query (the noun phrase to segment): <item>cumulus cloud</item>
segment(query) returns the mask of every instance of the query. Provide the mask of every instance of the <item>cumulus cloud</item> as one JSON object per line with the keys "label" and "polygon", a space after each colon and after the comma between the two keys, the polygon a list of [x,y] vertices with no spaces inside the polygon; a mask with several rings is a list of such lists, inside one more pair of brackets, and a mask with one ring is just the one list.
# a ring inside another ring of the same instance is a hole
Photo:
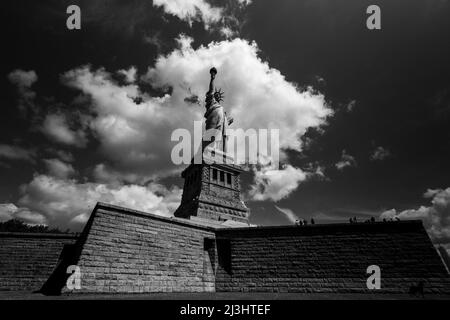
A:
{"label": "cumulus cloud", "polygon": [[232,37],[236,34],[235,33],[230,27],[226,26],[220,29],[220,33],[226,38],[227,38],[227,39]]}
{"label": "cumulus cloud", "polygon": [[340,161],[338,161],[335,165],[337,169],[341,171],[342,170],[347,167],[350,167],[358,165],[354,157],[346,153],[346,150],[343,150],[342,153]]}
{"label": "cumulus cloud", "polygon": [[202,46],[195,50],[191,47],[191,39],[182,36],[180,40],[181,48],[157,60],[155,67],[149,70],[147,77],[155,86],[174,85],[181,81],[189,84],[192,91],[202,96],[209,81],[209,68],[214,65],[219,71],[217,78],[217,86],[225,90],[225,99],[224,106],[235,120],[233,126],[237,128],[250,129],[280,129],[280,147],[286,149],[301,150],[301,142],[299,138],[309,127],[316,127],[324,124],[327,116],[331,115],[331,111],[326,105],[323,95],[314,93],[309,90],[301,91],[295,84],[290,82],[276,69],[272,68],[258,57],[258,48],[256,44],[239,39],[210,44],[207,48]]}
{"label": "cumulus cloud", "polygon": [[399,212],[395,209],[393,209],[383,212],[380,217],[388,219],[396,217],[402,220],[413,219],[420,219],[422,220],[430,235],[435,242],[450,243],[450,188],[445,189],[428,189],[424,194],[424,198],[431,199],[431,205],[425,206],[420,206],[419,208],[415,209],[404,210]]}
{"label": "cumulus cloud", "polygon": [[193,21],[202,21],[207,29],[212,23],[216,23],[222,19],[223,9],[218,7],[212,7],[209,3],[204,0],[153,0],[153,5],[159,7],[163,8],[164,12],[178,17],[179,19],[187,21],[191,25]]}
{"label": "cumulus cloud", "polygon": [[[136,83],[122,86],[113,80],[108,72],[102,69],[93,71],[87,66],[67,72],[64,76],[64,80],[67,85],[78,89],[91,98],[93,108],[96,114],[89,122],[90,128],[100,143],[100,148],[103,155],[114,163],[114,168],[109,168],[109,171],[113,171],[128,177],[134,175],[141,178],[149,178],[157,174],[159,177],[172,174],[175,168],[170,159],[172,144],[170,139],[172,131],[177,128],[192,127],[194,119],[201,119],[201,110],[190,108],[184,101],[185,90],[180,88],[177,80],[172,95],[167,94],[160,97],[152,97],[141,93]],[[140,96],[142,100],[138,105],[135,101]]]}
{"label": "cumulus cloud", "polygon": [[277,206],[274,207],[280,212],[283,213],[288,220],[292,223],[295,224],[296,220],[298,220],[298,218],[291,209],[285,208],[281,208]]}
{"label": "cumulus cloud", "polygon": [[34,99],[36,94],[30,87],[38,80],[38,76],[34,70],[26,71],[19,69],[17,69],[8,74],[8,80],[17,87],[17,89],[19,96],[19,108],[24,115],[28,110],[35,111],[36,108],[34,103]]}
{"label": "cumulus cloud", "polygon": [[133,66],[126,70],[124,69],[122,69],[118,71],[118,74],[122,75],[127,83],[132,83],[136,81],[137,70],[136,67]]}
{"label": "cumulus cloud", "polygon": [[104,163],[98,163],[94,168],[92,172],[93,178],[94,176],[95,181],[103,183],[115,184],[126,183],[134,183],[143,184],[152,179],[153,177],[131,172],[127,173],[118,171]]}
{"label": "cumulus cloud", "polygon": [[58,159],[44,159],[44,162],[47,168],[48,173],[53,176],[59,178],[64,179],[69,177],[75,174],[75,171],[72,165],[64,162]]}
{"label": "cumulus cloud", "polygon": [[[217,86],[225,90],[226,96],[223,104],[226,110],[235,120],[233,127],[246,129],[280,129],[280,146],[282,150],[291,149],[301,151],[302,146],[299,138],[308,128],[323,125],[331,112],[322,95],[309,90],[302,91],[295,84],[290,82],[277,70],[272,68],[258,56],[257,44],[238,39],[216,42],[195,49],[191,47],[192,39],[182,36],[179,40],[179,48],[166,55],[159,56],[154,66],[141,78],[149,83],[153,88],[168,92],[159,96],[152,96],[142,92],[136,83],[122,85],[115,81],[109,72],[103,69],[92,70],[88,65],[66,72],[63,76],[64,84],[79,90],[90,98],[95,115],[89,121],[89,127],[100,142],[101,150],[112,166],[97,167],[96,175],[104,180],[113,173],[116,178],[122,174],[128,180],[134,176],[149,179],[173,174],[180,171],[170,160],[171,149],[175,144],[170,138],[173,131],[179,128],[186,128],[193,132],[193,120],[203,120],[204,109],[185,102],[185,98],[193,93],[202,98],[207,89],[209,81],[209,69],[213,66],[218,67]],[[138,97],[141,101],[136,103]]]}
{"label": "cumulus cloud", "polygon": [[43,223],[65,229],[70,228],[74,230],[80,230],[88,218],[96,203],[100,201],[160,215],[170,216],[179,204],[181,197],[181,190],[176,187],[169,189],[161,185],[153,183],[146,186],[132,185],[110,185],[101,183],[81,182],[74,179],[65,179],[41,174],[35,176],[31,182],[22,186],[22,195],[18,202],[20,206],[27,208],[30,217],[43,217]]}
{"label": "cumulus cloud", "polygon": [[391,155],[389,150],[382,147],[383,146],[378,146],[373,151],[370,157],[371,160],[375,161],[379,161],[383,160],[387,158]]}
{"label": "cumulus cloud", "polygon": [[45,217],[38,213],[32,212],[27,208],[20,208],[12,203],[4,203],[0,205],[0,222],[7,221],[13,219],[18,219],[23,221],[28,224],[33,225],[39,225],[45,223]]}
{"label": "cumulus cloud", "polygon": [[14,204],[8,203],[3,203],[5,204],[0,204],[0,222],[6,221],[12,219],[13,215],[18,209]]}
{"label": "cumulus cloud", "polygon": [[22,88],[29,88],[36,82],[38,78],[36,73],[34,70],[26,71],[19,69],[17,69],[13,71],[8,75],[8,80],[9,78],[10,82]]}
{"label": "cumulus cloud", "polygon": [[34,161],[35,151],[31,150],[28,150],[21,147],[3,144],[0,144],[0,158],[2,158],[10,160],[20,160],[32,162]]}
{"label": "cumulus cloud", "polygon": [[223,6],[213,6],[205,0],[153,0],[153,5],[162,8],[165,13],[175,16],[182,20],[188,22],[190,26],[195,21],[202,22],[206,30],[218,30],[227,37],[234,36],[241,23],[238,18],[240,12],[244,10],[247,6],[251,4],[252,0],[231,0],[223,3]]}
{"label": "cumulus cloud", "polygon": [[50,114],[46,116],[41,129],[44,134],[52,140],[59,143],[67,145],[72,145],[78,147],[83,147],[86,145],[87,141],[85,132],[81,129],[75,130],[70,127],[67,120],[65,115],[61,114]]}
{"label": "cumulus cloud", "polygon": [[286,165],[280,169],[264,169],[259,171],[255,171],[255,182],[250,191],[251,200],[261,201],[266,200],[271,200],[276,202],[287,197],[292,192],[297,188],[300,183],[306,179],[307,174],[300,169],[296,168],[291,165]]}
{"label": "cumulus cloud", "polygon": [[313,162],[311,162],[304,165],[303,170],[306,174],[306,180],[324,181],[328,181],[330,180],[325,173],[327,169],[325,166],[321,164],[317,161]]}

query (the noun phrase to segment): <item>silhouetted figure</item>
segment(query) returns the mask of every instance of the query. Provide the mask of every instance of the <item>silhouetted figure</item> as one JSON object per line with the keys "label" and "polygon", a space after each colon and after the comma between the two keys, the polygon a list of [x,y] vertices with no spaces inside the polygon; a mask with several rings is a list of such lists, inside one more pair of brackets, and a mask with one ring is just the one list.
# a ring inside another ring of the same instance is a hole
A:
{"label": "silhouetted figure", "polygon": [[353,222],[356,223],[357,223],[357,220],[356,215],[353,219]]}
{"label": "silhouetted figure", "polygon": [[349,218],[349,222],[352,223],[353,223],[353,218]]}
{"label": "silhouetted figure", "polygon": [[416,286],[412,285],[409,290],[409,294],[413,296],[422,296],[420,297],[424,298],[424,282],[422,281],[420,281]]}
{"label": "silhouetted figure", "polygon": [[371,217],[370,220],[373,224],[375,222],[375,218],[373,217]]}
{"label": "silhouetted figure", "polygon": [[315,223],[315,221],[312,217],[311,219],[311,225],[314,225]]}
{"label": "silhouetted figure", "polygon": [[383,217],[383,222],[387,222],[385,217],[384,219]]}
{"label": "silhouetted figure", "polygon": [[307,220],[303,219],[303,225],[307,226],[306,225],[308,224]]}

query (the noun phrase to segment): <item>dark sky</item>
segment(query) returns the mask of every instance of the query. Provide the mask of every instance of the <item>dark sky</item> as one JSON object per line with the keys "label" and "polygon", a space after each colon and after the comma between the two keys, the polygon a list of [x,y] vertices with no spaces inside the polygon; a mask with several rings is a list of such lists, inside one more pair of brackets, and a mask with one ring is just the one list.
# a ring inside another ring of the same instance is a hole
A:
{"label": "dark sky", "polygon": [[[297,216],[305,218],[328,216],[330,221],[351,216],[378,216],[385,210],[394,208],[398,210],[413,209],[430,202],[422,196],[427,189],[444,189],[449,187],[450,167],[450,1],[438,0],[381,1],[343,0],[255,0],[240,13],[239,37],[258,43],[261,57],[285,76],[288,81],[297,83],[301,87],[311,86],[323,93],[329,105],[335,112],[321,132],[310,130],[303,138],[311,141],[302,153],[292,152],[290,156],[292,165],[303,167],[315,162],[322,167],[326,178],[305,180],[289,197],[278,202],[277,206],[291,209]],[[2,57],[0,82],[1,90],[0,144],[17,146],[36,151],[37,157],[33,162],[0,160],[0,203],[16,203],[21,195],[21,185],[30,182],[34,173],[44,170],[39,157],[53,145],[35,129],[42,116],[23,115],[18,109],[18,92],[6,76],[15,69],[34,70],[40,78],[33,87],[43,115],[58,107],[58,101],[69,101],[77,94],[60,84],[60,74],[84,64],[116,70],[134,65],[143,74],[159,54],[169,53],[175,46],[175,38],[182,32],[194,38],[194,47],[223,39],[217,31],[204,29],[201,22],[193,22],[192,26],[153,7],[151,0],[115,1],[48,1],[17,0],[1,2]],[[281,224],[288,222],[282,213],[276,210],[273,203],[250,201],[252,223]],[[74,156],[74,168],[86,173],[100,157],[96,150],[95,138],[86,148],[69,150]],[[70,31],[65,28],[66,15],[65,8],[70,4],[79,4],[82,9],[82,31]],[[376,3],[381,9],[382,29],[373,31],[366,29],[366,7]],[[343,151],[354,158],[355,164],[340,170],[334,165],[341,159]],[[377,161],[371,159],[371,155],[378,146],[388,151],[387,157]],[[157,43],[143,40],[157,34]],[[175,178],[170,181],[181,186],[181,178]]]}

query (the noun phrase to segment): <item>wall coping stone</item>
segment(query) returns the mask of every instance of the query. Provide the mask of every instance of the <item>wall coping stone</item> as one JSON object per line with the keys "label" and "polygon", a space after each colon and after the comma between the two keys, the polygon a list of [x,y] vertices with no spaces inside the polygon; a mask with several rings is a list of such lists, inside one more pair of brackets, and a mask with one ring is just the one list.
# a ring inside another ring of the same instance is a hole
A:
{"label": "wall coping stone", "polygon": [[22,232],[0,232],[0,238],[38,238],[59,239],[78,239],[79,236],[71,234],[49,233],[44,233]]}
{"label": "wall coping stone", "polygon": [[125,214],[128,214],[186,226],[214,232],[219,236],[251,236],[260,235],[270,236],[279,234],[280,236],[293,234],[314,235],[323,235],[327,234],[363,232],[371,233],[390,232],[396,231],[405,232],[424,230],[423,224],[421,220],[389,221],[384,222],[358,223],[338,223],[306,225],[306,226],[289,225],[267,226],[246,226],[240,227],[214,226],[202,224],[200,221],[193,221],[185,218],[167,217],[114,205],[101,202],[98,202],[93,212],[94,213],[99,209],[114,211]]}

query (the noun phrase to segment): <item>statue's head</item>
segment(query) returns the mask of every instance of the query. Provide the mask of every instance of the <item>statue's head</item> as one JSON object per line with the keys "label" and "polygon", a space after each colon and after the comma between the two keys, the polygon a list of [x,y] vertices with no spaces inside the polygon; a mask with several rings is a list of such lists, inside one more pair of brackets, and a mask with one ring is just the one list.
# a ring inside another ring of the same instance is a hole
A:
{"label": "statue's head", "polygon": [[214,93],[214,98],[217,102],[221,103],[219,102],[223,101],[224,96],[224,92],[219,88],[219,90],[216,89]]}

